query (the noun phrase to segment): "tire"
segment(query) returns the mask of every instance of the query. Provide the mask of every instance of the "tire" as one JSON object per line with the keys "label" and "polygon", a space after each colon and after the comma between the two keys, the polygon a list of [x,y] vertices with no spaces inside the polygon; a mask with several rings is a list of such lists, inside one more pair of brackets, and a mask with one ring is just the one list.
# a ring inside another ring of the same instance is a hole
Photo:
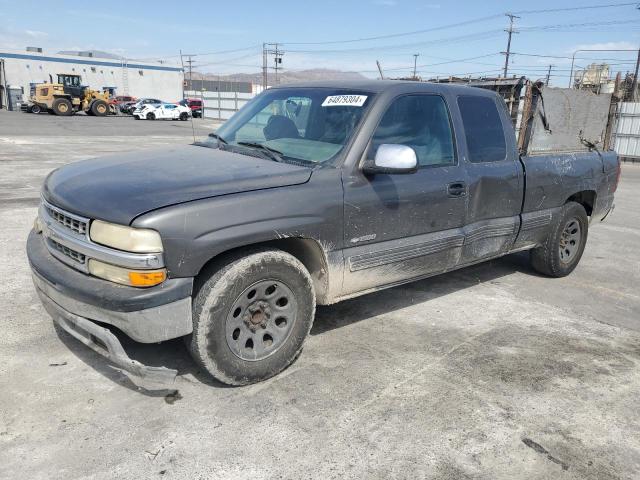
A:
{"label": "tire", "polygon": [[137,116],[134,116],[132,117],[136,120],[140,120],[140,117],[136,115]]}
{"label": "tire", "polygon": [[51,115],[55,115],[55,112],[51,109],[47,109],[47,113]]}
{"label": "tire", "polygon": [[188,113],[184,112],[182,112],[181,114],[180,112],[179,120],[183,121],[187,121],[189,117]]}
{"label": "tire", "polygon": [[41,111],[41,107],[38,105],[32,105],[29,110],[31,112],[29,113],[39,114]]}
{"label": "tire", "polygon": [[530,254],[531,264],[536,271],[552,277],[563,277],[568,275],[577,267],[585,248],[588,235],[588,217],[584,207],[576,202],[567,202],[551,224],[551,230],[544,244],[532,250]]}
{"label": "tire", "polygon": [[107,103],[103,100],[94,100],[90,106],[90,110],[93,115],[99,117],[103,117],[109,115],[109,107]]}
{"label": "tire", "polygon": [[56,98],[53,102],[52,109],[56,115],[63,116],[69,116],[73,114],[73,110],[72,103],[68,99],[64,98]]}
{"label": "tire", "polygon": [[193,304],[193,333],[185,339],[192,356],[199,365],[217,380],[230,385],[246,385],[265,380],[279,373],[293,363],[299,355],[313,323],[315,312],[315,294],[309,272],[296,258],[280,250],[256,249],[247,253],[228,258],[208,277],[197,291]]}
{"label": "tire", "polygon": [[156,118],[155,114],[152,112],[151,112],[147,114],[146,117],[147,120],[155,120]]}

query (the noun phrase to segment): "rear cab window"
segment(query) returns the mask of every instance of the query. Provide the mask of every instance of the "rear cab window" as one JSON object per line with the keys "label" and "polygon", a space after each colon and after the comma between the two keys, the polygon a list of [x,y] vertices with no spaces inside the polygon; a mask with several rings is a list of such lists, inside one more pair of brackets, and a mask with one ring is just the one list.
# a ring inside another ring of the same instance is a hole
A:
{"label": "rear cab window", "polygon": [[490,97],[470,95],[458,96],[458,104],[464,128],[469,161],[475,163],[498,162],[506,159],[507,153],[504,128],[500,117],[495,99]]}

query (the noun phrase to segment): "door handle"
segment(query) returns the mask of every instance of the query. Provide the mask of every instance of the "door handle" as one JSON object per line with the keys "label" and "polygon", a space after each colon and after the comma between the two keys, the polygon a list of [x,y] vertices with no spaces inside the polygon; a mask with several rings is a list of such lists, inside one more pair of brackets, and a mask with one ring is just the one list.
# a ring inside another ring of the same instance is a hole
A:
{"label": "door handle", "polygon": [[454,182],[447,185],[447,192],[449,196],[454,197],[461,197],[466,195],[466,182]]}

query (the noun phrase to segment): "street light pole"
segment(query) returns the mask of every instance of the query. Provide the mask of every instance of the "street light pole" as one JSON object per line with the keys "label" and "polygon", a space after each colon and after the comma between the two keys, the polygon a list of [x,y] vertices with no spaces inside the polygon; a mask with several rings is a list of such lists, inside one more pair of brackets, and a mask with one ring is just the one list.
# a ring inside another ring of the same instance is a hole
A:
{"label": "street light pole", "polygon": [[414,64],[413,75],[414,81],[417,77],[417,59],[419,55],[420,54],[413,54],[414,60]]}

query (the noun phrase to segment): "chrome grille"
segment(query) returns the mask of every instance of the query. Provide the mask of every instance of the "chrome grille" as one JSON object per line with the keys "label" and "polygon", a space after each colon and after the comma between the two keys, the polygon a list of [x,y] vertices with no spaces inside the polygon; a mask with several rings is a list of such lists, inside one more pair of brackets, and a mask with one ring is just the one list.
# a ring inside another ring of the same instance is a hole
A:
{"label": "chrome grille", "polygon": [[51,246],[56,250],[60,252],[71,259],[80,264],[85,264],[86,260],[86,256],[83,254],[67,247],[49,238],[48,241]]}
{"label": "chrome grille", "polygon": [[72,217],[68,215],[57,209],[53,208],[45,203],[45,207],[50,217],[57,222],[67,228],[81,235],[85,235],[87,230],[87,222],[82,221]]}

